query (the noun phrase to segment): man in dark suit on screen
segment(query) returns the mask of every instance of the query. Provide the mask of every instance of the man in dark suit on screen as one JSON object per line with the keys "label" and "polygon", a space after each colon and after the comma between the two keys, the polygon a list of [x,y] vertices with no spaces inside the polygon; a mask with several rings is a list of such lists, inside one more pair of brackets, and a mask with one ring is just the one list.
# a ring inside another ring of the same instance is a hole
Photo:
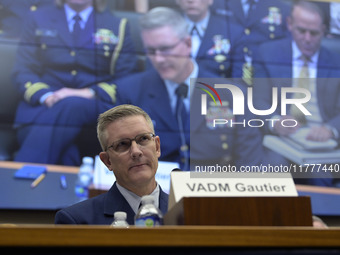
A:
{"label": "man in dark suit on screen", "polygon": [[[304,1],[296,1],[292,9],[291,15],[287,20],[287,25],[290,32],[291,36],[286,39],[279,40],[274,42],[265,43],[260,46],[254,57],[255,77],[264,79],[256,79],[254,83],[254,99],[259,107],[263,109],[269,109],[272,102],[272,88],[277,86],[280,93],[282,87],[304,88],[310,92],[311,98],[304,106],[310,113],[311,115],[301,114],[301,110],[293,106],[286,109],[288,115],[281,115],[280,111],[281,107],[279,103],[276,112],[266,118],[280,118],[275,123],[267,126],[264,130],[266,134],[274,134],[283,136],[287,136],[296,132],[302,127],[308,128],[309,132],[305,135],[307,140],[318,142],[325,142],[331,139],[339,141],[340,123],[340,84],[339,80],[340,74],[340,65],[339,56],[335,53],[321,46],[321,42],[326,30],[325,19],[325,15],[318,5],[312,2]],[[298,124],[293,127],[285,127],[281,124],[283,119],[292,119],[296,120]],[[326,178],[320,179],[316,178],[310,180],[321,185],[331,185],[331,179]],[[289,98],[297,98],[293,93],[289,93]]]}

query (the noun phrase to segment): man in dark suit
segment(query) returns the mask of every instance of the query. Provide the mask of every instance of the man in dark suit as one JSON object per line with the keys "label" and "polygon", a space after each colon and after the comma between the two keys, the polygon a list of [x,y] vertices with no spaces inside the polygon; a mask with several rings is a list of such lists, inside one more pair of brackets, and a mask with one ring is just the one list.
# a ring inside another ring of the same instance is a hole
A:
{"label": "man in dark suit", "polygon": [[242,52],[236,52],[236,49],[240,49],[239,44],[241,43],[242,27],[238,25],[227,17],[213,13],[211,13],[210,8],[214,1],[212,0],[176,0],[176,1],[183,13],[188,25],[188,30],[191,36],[192,44],[191,56],[195,59],[201,69],[205,69],[219,77],[232,77],[232,64]]}
{"label": "man in dark suit", "polygon": [[[191,39],[187,29],[187,23],[181,14],[171,9],[163,7],[151,9],[141,20],[142,37],[145,48],[153,67],[142,73],[117,81],[117,104],[123,104],[128,103],[140,106],[147,112],[153,120],[156,132],[162,139],[161,147],[162,151],[161,160],[180,162],[182,170],[188,170],[196,165],[234,164],[238,165],[258,164],[262,159],[261,136],[257,128],[251,128],[235,127],[231,128],[226,126],[214,127],[212,120],[214,114],[223,111],[229,113],[228,117],[233,118],[232,111],[232,101],[229,96],[223,103],[221,107],[209,104],[208,115],[200,115],[200,104],[201,94],[194,81],[198,78],[213,78],[217,76],[198,66],[196,62],[190,57],[191,51]],[[189,85],[192,79],[191,87],[186,87],[185,95],[181,95],[181,88]],[[182,105],[183,112],[179,113],[177,105]]]}
{"label": "man in dark suit", "polygon": [[[254,59],[255,73],[255,77],[268,79],[258,79],[254,85],[254,97],[257,102],[257,105],[263,109],[269,109],[272,103],[272,88],[277,86],[280,93],[282,87],[294,87],[299,88],[300,81],[304,81],[309,86],[308,89],[311,94],[311,98],[305,107],[312,115],[307,115],[302,118],[297,115],[294,108],[287,109],[287,115],[281,116],[279,103],[276,112],[272,114],[273,118],[279,116],[280,121],[276,121],[274,125],[267,126],[264,132],[268,133],[286,136],[294,133],[302,126],[309,128],[309,132],[305,135],[307,140],[324,142],[330,139],[334,139],[339,141],[340,123],[340,84],[339,80],[340,74],[340,65],[339,56],[320,45],[326,29],[324,14],[320,8],[315,3],[304,1],[297,1],[294,5],[291,15],[287,20],[288,29],[291,33],[291,37],[273,42],[263,44],[259,48]],[[280,122],[285,119],[294,119],[299,123],[294,127],[284,127]],[[330,179],[324,179],[320,182],[329,182]],[[320,181],[320,179],[311,179],[311,181]],[[289,78],[287,79],[277,79],[279,78]]]}
{"label": "man in dark suit", "polygon": [[105,9],[102,1],[83,0],[79,1],[67,0],[58,0],[59,5],[39,9],[27,19],[18,52],[13,74],[14,83],[22,96],[22,100],[18,107],[14,126],[18,129],[18,139],[20,147],[14,161],[56,164],[79,165],[80,161],[78,149],[75,145],[77,137],[81,131],[95,124],[98,114],[112,107],[115,101],[115,87],[112,83],[112,79],[124,76],[134,71],[136,61],[133,44],[129,32],[126,19],[118,19]]}
{"label": "man in dark suit", "polygon": [[134,225],[134,217],[138,210],[143,195],[150,195],[154,197],[155,204],[165,215],[168,205],[168,195],[164,193],[155,179],[155,175],[158,167],[158,159],[161,153],[160,144],[160,138],[155,133],[152,121],[145,111],[138,107],[131,105],[120,105],[109,110],[101,114],[98,119],[97,131],[102,150],[99,156],[108,169],[114,173],[116,181],[108,192],[81,202],[58,211],[55,217],[55,224],[85,224],[108,225],[112,223],[114,212],[119,211],[123,211],[127,213],[127,221],[130,225]]}

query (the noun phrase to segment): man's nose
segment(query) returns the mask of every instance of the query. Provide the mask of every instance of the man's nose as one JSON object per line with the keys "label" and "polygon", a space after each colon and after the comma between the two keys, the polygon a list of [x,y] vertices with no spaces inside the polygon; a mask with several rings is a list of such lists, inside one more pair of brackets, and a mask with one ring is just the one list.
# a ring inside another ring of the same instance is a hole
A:
{"label": "man's nose", "polygon": [[164,55],[161,51],[157,49],[157,51],[156,49],[153,56],[154,60],[154,61],[159,62],[165,61],[164,60]]}
{"label": "man's nose", "polygon": [[311,33],[312,32],[307,31],[306,33],[305,31],[304,37],[306,41],[311,41],[312,37],[313,37]]}
{"label": "man's nose", "polygon": [[142,154],[142,152],[140,148],[140,145],[135,142],[137,141],[132,141],[131,144],[130,151],[131,155],[133,158],[140,157]]}

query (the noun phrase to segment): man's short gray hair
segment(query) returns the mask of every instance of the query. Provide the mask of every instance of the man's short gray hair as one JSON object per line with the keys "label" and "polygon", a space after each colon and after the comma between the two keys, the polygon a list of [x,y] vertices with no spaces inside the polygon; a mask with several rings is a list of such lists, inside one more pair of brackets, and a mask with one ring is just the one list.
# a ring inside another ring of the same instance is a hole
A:
{"label": "man's short gray hair", "polygon": [[172,27],[177,34],[180,39],[184,38],[189,35],[187,30],[188,26],[186,21],[182,14],[175,10],[171,8],[165,7],[157,7],[152,9],[142,16],[140,20],[140,26],[142,30],[146,30],[158,28],[166,26]]}
{"label": "man's short gray hair", "polygon": [[150,117],[145,111],[138,107],[130,104],[123,104],[112,108],[103,113],[99,115],[97,125],[97,136],[101,146],[101,147],[104,152],[107,148],[107,126],[111,123],[118,121],[123,118],[131,116],[142,116],[144,117],[152,132],[154,133],[154,126],[152,121]]}

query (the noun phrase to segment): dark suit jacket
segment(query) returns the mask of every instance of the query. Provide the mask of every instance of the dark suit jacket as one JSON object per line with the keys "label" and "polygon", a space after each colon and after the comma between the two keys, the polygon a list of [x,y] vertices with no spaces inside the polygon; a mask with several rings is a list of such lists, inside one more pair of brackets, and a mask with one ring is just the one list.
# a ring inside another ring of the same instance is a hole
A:
{"label": "dark suit jacket", "polygon": [[[229,128],[225,126],[215,129],[211,127],[212,122],[211,115],[201,116],[200,111],[201,96],[198,92],[202,90],[195,88],[191,99],[190,117],[185,121],[190,122],[190,132],[186,130],[187,145],[190,145],[190,161],[199,165],[212,165],[225,163],[229,163],[239,165],[247,165],[258,164],[262,158],[262,138],[258,128],[239,127],[233,128]],[[124,80],[117,81],[117,104],[131,104],[139,106],[149,114],[154,123],[156,135],[159,135],[161,142],[161,155],[160,160],[178,162],[180,161],[180,150],[181,144],[180,133],[177,126],[175,117],[170,106],[169,96],[164,82],[156,71],[152,68],[142,73],[134,75]],[[224,95],[229,104],[226,111],[231,112],[232,100],[230,94],[220,92],[221,96]],[[214,76],[204,70],[200,69],[198,77],[210,78]],[[220,83],[222,80],[208,80],[211,86],[215,86],[212,82]],[[244,118],[251,118],[247,114]],[[236,121],[243,121],[236,117]],[[209,110],[212,102],[209,101]],[[211,110],[214,112],[218,107]]]}
{"label": "dark suit jacket", "polygon": [[[273,86],[278,87],[280,92],[281,87],[290,87],[292,83],[292,38],[288,38],[272,42],[266,43],[260,46],[254,57],[255,77],[258,78],[269,78],[255,81],[254,88],[254,98],[261,99],[257,104],[265,109],[269,109],[270,107],[272,98],[271,93]],[[321,47],[319,55],[317,70],[317,97],[321,116],[324,122],[335,128],[340,134],[340,79],[340,57],[335,53],[330,51],[325,48]],[[280,114],[280,103],[276,114]]]}
{"label": "dark suit jacket", "polygon": [[[103,194],[97,196],[63,209],[57,212],[55,218],[55,224],[76,224],[99,225],[109,225],[113,222],[113,218],[114,212],[119,211],[123,211],[127,213],[127,221],[130,225],[134,225],[134,218],[135,214],[131,207],[123,196],[119,191],[115,183],[114,183],[110,190]],[[160,187],[159,207],[163,214],[167,213],[168,203],[168,196]]]}

